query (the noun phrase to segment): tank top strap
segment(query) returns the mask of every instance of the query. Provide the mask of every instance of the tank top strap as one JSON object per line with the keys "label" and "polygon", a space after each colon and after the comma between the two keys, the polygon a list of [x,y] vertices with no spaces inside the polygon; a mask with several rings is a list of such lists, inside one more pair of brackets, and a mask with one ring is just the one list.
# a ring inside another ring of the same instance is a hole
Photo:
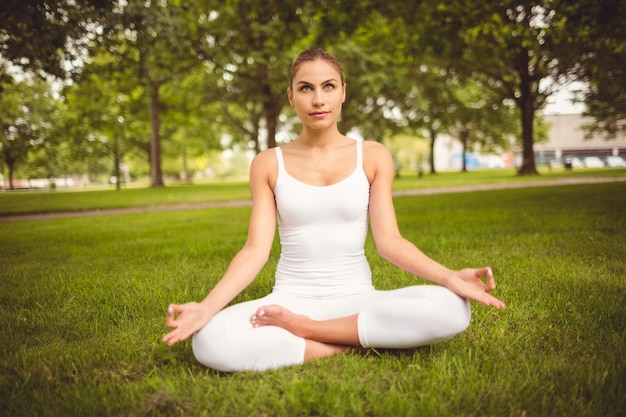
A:
{"label": "tank top strap", "polygon": [[361,139],[355,139],[356,141],[356,166],[362,170],[366,167],[363,166],[363,140]]}
{"label": "tank top strap", "polygon": [[277,160],[278,168],[278,172],[280,173],[285,171],[285,167],[281,149],[278,146],[274,148]]}

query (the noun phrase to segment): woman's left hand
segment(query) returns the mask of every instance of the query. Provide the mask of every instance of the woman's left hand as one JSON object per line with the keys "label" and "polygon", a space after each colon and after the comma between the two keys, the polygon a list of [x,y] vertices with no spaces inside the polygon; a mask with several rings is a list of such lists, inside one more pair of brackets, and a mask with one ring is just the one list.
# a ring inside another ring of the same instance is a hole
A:
{"label": "woman's left hand", "polygon": [[[456,272],[456,279],[453,279],[446,283],[446,287],[460,296],[469,299],[497,308],[505,308],[505,303],[488,293],[496,288],[495,279],[492,271],[490,267],[484,267],[476,269],[468,268]],[[486,276],[486,283],[481,279]]]}

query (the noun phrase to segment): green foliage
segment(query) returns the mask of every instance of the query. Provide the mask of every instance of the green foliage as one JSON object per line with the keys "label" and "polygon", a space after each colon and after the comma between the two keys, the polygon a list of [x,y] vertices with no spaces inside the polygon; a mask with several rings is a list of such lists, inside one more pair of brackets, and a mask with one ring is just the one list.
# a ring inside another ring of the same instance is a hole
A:
{"label": "green foliage", "polygon": [[562,29],[567,42],[563,42],[562,54],[567,52],[574,56],[578,64],[574,75],[579,79],[586,82],[589,88],[579,93],[577,99],[585,102],[586,108],[584,114],[594,118],[594,123],[587,125],[587,134],[604,135],[608,140],[626,132],[624,121],[626,117],[626,70],[626,5],[622,2],[614,0],[600,0],[592,2],[572,2],[562,1],[558,2],[566,21]]}
{"label": "green foliage", "polygon": [[[478,4],[462,0],[427,8],[432,23],[420,45],[428,45],[436,56],[440,57],[460,74],[466,77],[477,77],[483,85],[497,93],[503,99],[508,99],[515,103],[519,110],[522,144],[522,162],[519,174],[536,174],[533,149],[535,112],[543,107],[548,96],[552,93],[549,81],[557,83],[568,76],[576,62],[560,53],[549,40],[557,38],[562,18],[552,1],[525,1],[509,4],[491,1]],[[441,21],[447,22],[443,29],[438,26]],[[437,28],[431,26],[436,23]]]}
{"label": "green foliage", "polygon": [[8,60],[14,64],[33,72],[41,70],[62,78],[66,76],[66,62],[73,62],[80,59],[84,45],[92,36],[91,30],[96,22],[102,21],[115,2],[104,0],[31,0],[27,1],[15,0],[4,0],[0,12],[0,50],[3,60]]}
{"label": "green foliage", "polygon": [[[6,223],[2,225],[0,267],[4,276],[0,283],[0,329],[5,338],[0,347],[0,408],[5,416],[83,416],[87,415],[146,416],[307,416],[314,415],[387,416],[435,415],[439,416],[544,415],[569,417],[596,416],[617,417],[625,413],[626,331],[623,237],[626,232],[626,196],[623,183],[569,186],[396,198],[395,203],[401,231],[431,256],[452,267],[490,263],[498,281],[497,295],[507,301],[507,309],[500,312],[474,303],[472,324],[465,333],[436,346],[407,351],[373,351],[364,356],[338,356],[293,367],[260,373],[219,374],[195,362],[188,342],[170,348],[159,340],[165,330],[164,315],[167,303],[201,298],[214,285],[244,241],[250,208],[211,209]],[[378,257],[370,240],[366,249],[378,287],[384,288],[420,283]],[[278,247],[276,242],[269,265],[239,298],[240,302],[270,292]]]}
{"label": "green foliage", "polygon": [[89,164],[89,174],[99,174],[98,170],[92,168],[99,162],[106,166],[106,174],[115,176],[119,179],[116,183],[121,184],[120,164],[127,161],[129,153],[142,153],[147,161],[149,145],[148,101],[146,88],[137,82],[132,66],[128,65],[128,57],[133,55],[133,51],[128,50],[120,55],[111,53],[104,48],[98,48],[93,54],[90,61],[84,68],[77,82],[67,87],[64,92],[71,116],[71,127],[67,139],[76,155]]}
{"label": "green foliage", "polygon": [[[0,138],[0,153],[2,160],[8,171],[9,187],[13,188],[13,176],[20,165],[26,162],[33,150],[51,147],[50,141],[54,141],[53,133],[55,120],[49,116],[54,116],[56,103],[52,96],[49,84],[40,78],[36,77],[5,84],[0,95],[0,121],[1,125]],[[46,169],[42,167],[46,176],[52,173],[52,168]]]}
{"label": "green foliage", "polygon": [[167,171],[190,171],[183,162],[189,157],[200,157],[225,145],[258,151],[292,139],[298,132],[298,123],[288,105],[285,92],[290,63],[303,48],[325,47],[338,56],[347,74],[348,94],[340,124],[342,133],[356,132],[368,139],[384,141],[396,134],[428,137],[432,145],[440,133],[456,135],[469,148],[506,148],[511,136],[521,138],[523,163],[520,173],[536,173],[532,145],[542,137],[535,116],[555,87],[576,78],[590,84],[585,94],[588,114],[597,118],[590,131],[606,133],[610,138],[624,128],[624,3],[614,0],[589,1],[531,0],[514,3],[491,1],[478,3],[465,0],[408,2],[371,0],[356,2],[338,1],[247,0],[131,1],[121,2],[46,0],[23,2],[9,1],[0,11],[1,79],[6,80],[10,63],[26,69],[28,77],[42,69],[59,77],[71,71],[73,85],[61,96],[53,128],[55,138],[29,156],[25,148],[20,148],[20,161],[28,161],[28,175],[73,172],[81,169],[91,176],[117,170],[120,161],[136,163],[135,172],[146,172],[149,163],[153,186],[161,182],[161,158],[166,158]]}
{"label": "green foliage", "polygon": [[249,146],[257,152],[266,147],[276,146],[276,135],[279,129],[279,119],[284,107],[288,105],[286,93],[289,67],[299,50],[299,45],[308,33],[313,12],[306,6],[299,6],[291,1],[252,1],[226,1],[207,9],[202,1],[192,3],[203,17],[198,21],[198,29],[201,34],[197,47],[198,54],[209,71],[205,72],[205,84],[204,93],[206,100],[223,103],[221,116],[216,120],[226,127],[232,142]]}

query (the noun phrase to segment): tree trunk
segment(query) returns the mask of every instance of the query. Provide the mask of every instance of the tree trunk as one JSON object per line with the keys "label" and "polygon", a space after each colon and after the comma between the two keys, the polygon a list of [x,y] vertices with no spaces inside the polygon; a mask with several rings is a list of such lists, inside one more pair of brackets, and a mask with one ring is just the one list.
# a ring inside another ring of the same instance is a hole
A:
{"label": "tree trunk", "polygon": [[14,174],[14,167],[12,163],[8,163],[7,166],[8,170],[9,188],[10,190],[14,190],[13,178]]}
{"label": "tree trunk", "polygon": [[192,183],[192,179],[188,168],[188,161],[186,147],[184,147],[182,151],[182,155],[183,173],[182,172],[183,177],[182,179],[184,182],[189,184]]}
{"label": "tree trunk", "polygon": [[273,95],[269,78],[269,68],[265,65],[261,65],[258,69],[257,76],[260,81],[260,93],[263,98],[263,114],[266,122],[267,136],[267,147],[272,148],[276,147],[276,135],[278,127],[278,121],[282,108],[280,101]]}
{"label": "tree trunk", "polygon": [[270,106],[265,106],[265,114],[267,130],[267,147],[272,148],[276,147],[276,135],[278,127],[278,119],[280,115],[281,109],[279,105],[274,104]]}
{"label": "tree trunk", "polygon": [[515,101],[521,110],[522,134],[522,163],[518,171],[518,175],[539,175],[535,165],[534,152],[534,121],[535,111],[534,94],[532,82],[529,71],[528,55],[524,53],[519,56],[521,64],[518,66],[520,78],[520,97]]}
{"label": "tree trunk", "polygon": [[466,153],[467,155],[467,143],[469,135],[469,129],[462,129],[460,132],[460,140],[462,144],[462,167],[461,172],[467,172]]}
{"label": "tree trunk", "polygon": [[115,186],[116,190],[120,190],[121,188],[121,183],[120,162],[120,157],[119,152],[117,148],[117,144],[115,145],[114,154],[114,170],[116,182]]}
{"label": "tree trunk", "polygon": [[534,154],[533,124],[534,116],[534,108],[533,103],[529,100],[525,101],[521,110],[522,124],[522,163],[518,171],[518,175],[538,175],[538,172],[536,168]]}
{"label": "tree trunk", "polygon": [[161,159],[160,127],[159,96],[159,91],[160,85],[156,82],[152,81],[149,83],[150,91],[150,102],[151,124],[151,137],[150,160],[151,187],[163,187],[164,185],[162,176]]}
{"label": "tree trunk", "polygon": [[431,128],[429,128],[430,140],[430,154],[429,158],[430,166],[430,173],[432,174],[436,174],[435,166],[434,147],[437,134],[435,130]]}

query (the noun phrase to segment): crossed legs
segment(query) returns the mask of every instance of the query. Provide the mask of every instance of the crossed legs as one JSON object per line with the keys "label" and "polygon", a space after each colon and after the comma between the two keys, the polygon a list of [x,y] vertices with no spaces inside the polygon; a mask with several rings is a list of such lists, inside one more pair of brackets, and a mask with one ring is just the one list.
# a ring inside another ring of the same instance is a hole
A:
{"label": "crossed legs", "polygon": [[253,327],[275,326],[283,329],[305,340],[305,361],[345,352],[360,352],[369,347],[394,348],[412,348],[436,343],[452,337],[465,329],[469,324],[471,313],[468,301],[439,286],[415,286],[389,291],[377,291],[372,298],[366,297],[361,302],[365,304],[358,309],[359,313],[325,320],[315,320],[305,315],[293,313],[288,309],[276,304],[260,306],[250,319]]}
{"label": "crossed legs", "polygon": [[270,326],[280,327],[305,340],[305,352],[304,357],[305,361],[331,356],[339,353],[359,351],[358,320],[358,314],[327,320],[314,320],[305,315],[296,314],[278,304],[260,307],[250,320],[253,327]]}
{"label": "crossed legs", "polygon": [[271,294],[264,298],[234,305],[223,310],[206,326],[194,335],[192,346],[197,360],[207,366],[221,371],[260,370],[292,365],[341,353],[357,353],[369,348],[386,348],[397,349],[412,348],[436,343],[456,335],[468,326],[471,314],[468,302],[442,287],[432,285],[409,287],[388,291],[378,291],[333,299],[298,298],[283,294]]}

